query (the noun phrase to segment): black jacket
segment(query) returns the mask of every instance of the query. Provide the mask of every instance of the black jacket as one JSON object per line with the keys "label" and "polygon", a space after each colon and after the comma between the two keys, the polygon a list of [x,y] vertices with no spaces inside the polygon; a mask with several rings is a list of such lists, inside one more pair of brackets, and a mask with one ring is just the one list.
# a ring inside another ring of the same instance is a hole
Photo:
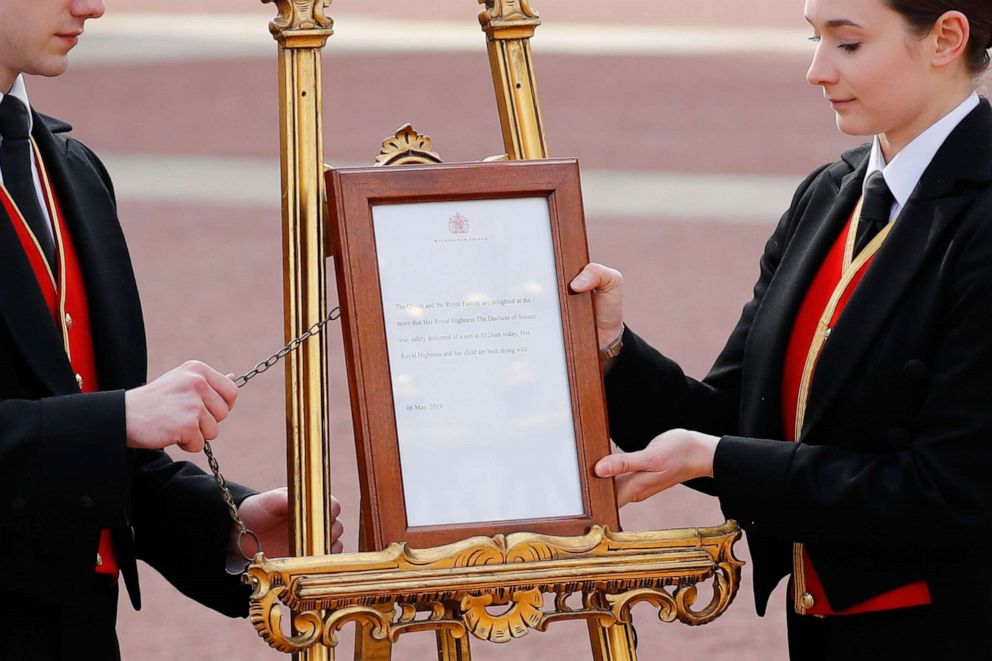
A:
{"label": "black jacket", "polygon": [[746,532],[754,561],[755,597],[760,614],[777,582],[791,571],[791,542],[805,542],[832,607],[840,610],[889,589],[922,579],[928,580],[935,604],[949,604],[967,594],[967,607],[992,612],[988,572],[975,571],[992,531],[992,110],[985,100],[958,125],[937,153],[836,324],[816,365],[800,444],[782,441],[781,380],[785,350],[799,306],[811,281],[858,200],[867,166],[868,147],[861,147],[808,176],[766,246],[753,296],[709,375],[700,382],[686,377],[678,366],[628,331],[624,349],[606,380],[613,439],[625,450],[639,449],[663,430],[682,427],[722,436],[715,456],[714,479],[693,485],[719,496],[725,515],[738,521]]}
{"label": "black jacket", "polygon": [[[91,583],[100,529],[112,529],[116,555],[134,607],[140,607],[135,558],[146,560],[184,593],[230,616],[247,613],[247,590],[223,571],[231,525],[214,481],[191,463],[172,462],[164,452],[126,450],[124,391],[146,382],[146,350],[141,310],[130,260],[117,216],[111,181],[95,154],[67,135],[69,125],[35,114],[34,136],[62,207],[81,265],[89,304],[99,383],[104,392],[81,395],[57,330],[11,223],[0,207],[0,565],[6,569],[0,598],[42,597],[66,613],[88,605],[76,602]],[[235,485],[238,502],[251,493]]]}

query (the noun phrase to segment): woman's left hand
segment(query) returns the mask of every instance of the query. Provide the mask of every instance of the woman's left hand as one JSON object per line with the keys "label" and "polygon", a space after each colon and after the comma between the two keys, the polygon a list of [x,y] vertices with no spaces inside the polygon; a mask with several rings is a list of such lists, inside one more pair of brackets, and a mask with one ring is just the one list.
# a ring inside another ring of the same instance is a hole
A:
{"label": "woman's left hand", "polygon": [[677,484],[699,477],[712,477],[714,457],[719,438],[697,432],[677,428],[659,435],[642,451],[612,454],[600,460],[594,469],[598,477],[615,477],[618,503],[621,507],[631,502],[640,502]]}

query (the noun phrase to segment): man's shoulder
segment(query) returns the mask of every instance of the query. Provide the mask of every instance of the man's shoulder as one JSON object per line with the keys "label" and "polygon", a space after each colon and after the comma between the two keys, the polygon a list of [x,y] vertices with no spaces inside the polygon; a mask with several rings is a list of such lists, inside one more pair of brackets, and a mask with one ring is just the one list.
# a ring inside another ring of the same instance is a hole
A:
{"label": "man's shoulder", "polygon": [[72,126],[68,123],[60,119],[40,113],[36,113],[37,118],[41,120],[45,127],[54,134],[62,134],[70,132],[72,130]]}
{"label": "man's shoulder", "polygon": [[95,173],[102,181],[104,186],[112,190],[109,176],[104,165],[93,151],[70,134],[72,127],[69,123],[54,117],[40,113],[34,110],[35,128],[35,136],[38,140],[44,156],[57,159],[64,167],[70,168],[77,176],[80,172],[79,168],[87,169]]}

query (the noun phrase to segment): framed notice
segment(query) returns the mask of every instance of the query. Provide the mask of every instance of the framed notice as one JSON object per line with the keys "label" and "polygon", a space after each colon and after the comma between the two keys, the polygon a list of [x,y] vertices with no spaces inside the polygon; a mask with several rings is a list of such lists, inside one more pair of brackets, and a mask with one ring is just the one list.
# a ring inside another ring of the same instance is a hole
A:
{"label": "framed notice", "polygon": [[423,548],[473,536],[524,531],[566,535],[584,534],[593,523],[619,528],[612,480],[594,477],[593,466],[610,448],[591,297],[572,293],[566,285],[588,261],[578,168],[574,159],[332,170],[327,175],[333,249],[344,332],[363,503],[362,520],[365,550],[376,550],[398,540]]}

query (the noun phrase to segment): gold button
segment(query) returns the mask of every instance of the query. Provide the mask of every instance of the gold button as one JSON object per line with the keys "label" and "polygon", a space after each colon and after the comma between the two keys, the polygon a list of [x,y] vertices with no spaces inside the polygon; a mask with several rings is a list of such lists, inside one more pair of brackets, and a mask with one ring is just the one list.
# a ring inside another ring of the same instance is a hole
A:
{"label": "gold button", "polygon": [[81,390],[83,386],[83,378],[79,373],[75,373],[75,377],[77,384],[80,389]]}
{"label": "gold button", "polygon": [[66,312],[65,317],[65,321],[66,327],[67,329],[71,329],[73,324],[73,320],[70,314]]}
{"label": "gold button", "polygon": [[96,555],[96,566],[99,567],[103,565],[103,560],[102,555],[98,552]]}
{"label": "gold button", "polygon": [[815,599],[808,591],[802,595],[800,600],[800,604],[804,609],[808,609],[813,608],[815,604]]}

